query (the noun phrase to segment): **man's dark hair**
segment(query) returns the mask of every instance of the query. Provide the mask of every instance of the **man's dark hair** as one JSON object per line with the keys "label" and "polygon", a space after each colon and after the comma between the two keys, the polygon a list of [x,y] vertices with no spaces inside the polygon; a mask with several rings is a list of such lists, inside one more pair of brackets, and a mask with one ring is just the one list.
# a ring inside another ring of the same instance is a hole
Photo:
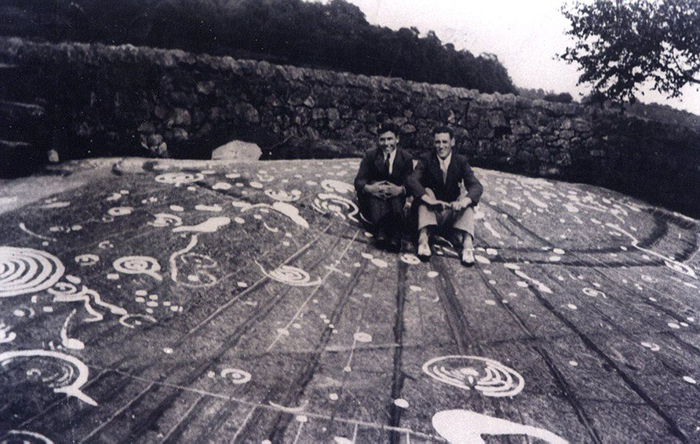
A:
{"label": "man's dark hair", "polygon": [[434,137],[436,134],[447,133],[450,135],[450,139],[454,139],[454,133],[453,131],[450,127],[446,126],[438,126],[433,129],[432,134]]}
{"label": "man's dark hair", "polygon": [[398,139],[399,135],[399,129],[397,125],[391,122],[386,122],[381,124],[380,124],[377,135],[380,135],[387,132],[392,132]]}

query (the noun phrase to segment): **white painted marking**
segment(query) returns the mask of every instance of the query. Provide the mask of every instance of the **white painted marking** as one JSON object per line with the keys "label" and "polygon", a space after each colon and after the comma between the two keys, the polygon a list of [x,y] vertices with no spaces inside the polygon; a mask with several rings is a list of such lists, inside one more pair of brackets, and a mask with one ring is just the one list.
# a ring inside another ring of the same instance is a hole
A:
{"label": "white painted marking", "polygon": [[222,227],[231,223],[231,219],[227,217],[213,217],[204,222],[197,225],[191,226],[181,226],[173,229],[172,231],[176,233],[181,232],[192,232],[209,233],[213,233],[217,231]]}
{"label": "white painted marking", "polygon": [[546,430],[531,426],[523,425],[507,420],[496,418],[466,410],[450,410],[439,412],[432,417],[433,428],[445,439],[452,444],[481,444],[485,442],[481,435],[525,435],[540,439],[552,444],[569,444],[566,440]]}
{"label": "white painted marking", "polygon": [[221,206],[217,204],[211,205],[206,205],[200,204],[195,206],[195,210],[203,212],[219,212],[223,211]]}
{"label": "white painted marking", "polygon": [[48,241],[56,241],[57,239],[55,238],[44,236],[29,230],[23,222],[21,222],[20,224],[19,222],[19,227],[21,230],[34,237]]}
{"label": "white painted marking", "polygon": [[250,381],[252,377],[250,373],[236,368],[226,368],[221,371],[220,376],[225,379],[232,383],[237,385],[244,384]]}
{"label": "white painted marking", "polygon": [[0,297],[8,297],[31,293],[37,293],[53,286],[64,274],[65,268],[61,261],[56,257],[46,252],[27,248],[20,248],[0,246]]}
{"label": "white painted marking", "polygon": [[145,274],[150,276],[159,281],[162,281],[162,276],[158,273],[161,269],[161,266],[155,258],[144,256],[125,256],[114,261],[113,266],[116,271],[126,274]]}
{"label": "white painted marking", "polygon": [[495,230],[489,222],[485,221],[484,223],[483,221],[483,225],[495,238],[500,239],[501,237],[501,235],[496,231]]}
{"label": "white painted marking", "polygon": [[[49,358],[61,361],[75,368],[75,370],[61,366],[57,367],[66,373],[55,378],[52,387],[55,393],[64,393],[68,396],[74,397],[92,406],[97,406],[97,403],[90,397],[80,390],[88,380],[89,372],[88,367],[80,360],[72,356],[60,352],[43,350],[23,350],[19,351],[10,351],[0,354],[0,367],[6,367],[12,364],[19,358]],[[68,385],[60,385],[69,383],[72,378],[75,377],[74,381]]]}
{"label": "white painted marking", "polygon": [[72,317],[76,312],[75,308],[68,316],[65,321],[61,329],[60,334],[61,341],[63,346],[68,349],[76,350],[80,350],[84,349],[85,345],[82,341],[73,338],[69,338],[67,332],[69,323]]}
{"label": "white painted marking", "polygon": [[113,217],[117,217],[126,216],[132,214],[134,209],[131,207],[115,207],[108,210],[108,214]]}
{"label": "white painted marking", "polygon": [[432,378],[452,386],[467,390],[475,389],[483,395],[491,397],[511,397],[520,393],[524,387],[524,380],[519,373],[495,360],[474,356],[445,356],[432,359],[425,363],[422,368],[423,372]]}

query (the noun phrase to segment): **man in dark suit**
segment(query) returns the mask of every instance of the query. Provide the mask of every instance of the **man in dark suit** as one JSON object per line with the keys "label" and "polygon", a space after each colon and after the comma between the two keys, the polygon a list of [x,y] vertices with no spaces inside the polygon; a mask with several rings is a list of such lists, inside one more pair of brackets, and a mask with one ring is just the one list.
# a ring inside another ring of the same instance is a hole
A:
{"label": "man in dark suit", "polygon": [[397,126],[391,123],[381,124],[378,133],[378,148],[372,149],[366,152],[362,160],[354,183],[362,216],[370,225],[374,232],[377,244],[381,248],[385,247],[394,252],[400,252],[404,222],[403,217],[403,210],[406,199],[405,181],[413,168],[412,156],[398,147],[399,141],[399,131]]}
{"label": "man in dark suit", "polygon": [[407,181],[407,186],[414,197],[414,205],[418,205],[418,242],[417,255],[424,261],[429,260],[431,255],[429,240],[432,234],[440,234],[457,245],[461,250],[460,258],[463,265],[470,266],[474,265],[473,243],[475,219],[475,207],[478,203],[483,191],[483,187],[472,171],[466,157],[453,151],[455,144],[454,132],[450,128],[442,126],[434,129],[433,134],[435,151],[420,160]]}

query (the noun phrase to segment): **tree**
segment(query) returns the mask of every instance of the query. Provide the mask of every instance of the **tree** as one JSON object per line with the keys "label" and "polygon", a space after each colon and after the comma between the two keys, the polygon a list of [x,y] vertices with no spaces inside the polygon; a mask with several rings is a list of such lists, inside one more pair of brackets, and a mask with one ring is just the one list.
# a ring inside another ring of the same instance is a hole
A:
{"label": "tree", "polygon": [[682,88],[687,85],[700,86],[700,0],[597,0],[585,2],[575,0],[573,4],[564,7],[561,12],[570,22],[571,28],[566,32],[576,41],[558,57],[570,63],[578,63],[583,71],[578,84],[589,83],[593,84],[593,91],[616,101],[633,101],[642,84],[649,82],[653,89],[672,97],[680,97]]}

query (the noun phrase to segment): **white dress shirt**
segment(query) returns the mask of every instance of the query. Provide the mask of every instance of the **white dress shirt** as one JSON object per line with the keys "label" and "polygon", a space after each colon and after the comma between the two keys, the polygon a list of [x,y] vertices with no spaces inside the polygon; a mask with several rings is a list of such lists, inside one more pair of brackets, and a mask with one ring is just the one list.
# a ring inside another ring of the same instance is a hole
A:
{"label": "white dress shirt", "polygon": [[439,164],[443,174],[443,182],[445,182],[446,181],[447,173],[451,160],[452,154],[451,152],[445,159],[443,159],[438,156],[438,158]]}
{"label": "white dress shirt", "polygon": [[[388,155],[389,157],[389,175],[391,175],[393,171],[393,166],[397,151],[397,149],[395,149]],[[387,158],[387,153],[383,153],[384,159],[385,163]]]}

